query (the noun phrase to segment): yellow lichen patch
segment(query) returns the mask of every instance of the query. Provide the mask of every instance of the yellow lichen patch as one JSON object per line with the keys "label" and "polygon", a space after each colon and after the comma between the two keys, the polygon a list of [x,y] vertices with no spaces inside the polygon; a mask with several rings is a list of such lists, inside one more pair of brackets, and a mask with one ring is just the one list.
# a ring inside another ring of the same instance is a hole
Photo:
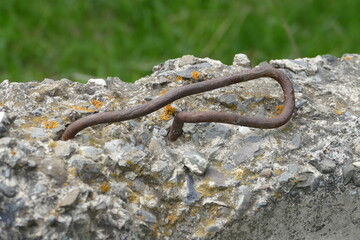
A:
{"label": "yellow lichen patch", "polygon": [[55,148],[57,146],[57,142],[55,141],[50,141],[48,145],[50,148]]}
{"label": "yellow lichen patch", "polygon": [[283,196],[283,193],[279,191],[277,193],[276,191],[273,195],[272,193],[272,197],[276,200],[281,200]]}
{"label": "yellow lichen patch", "polygon": [[76,168],[74,167],[70,168],[68,170],[69,175],[74,176],[78,175],[76,173]]}
{"label": "yellow lichen patch", "polygon": [[166,182],[161,186],[165,189],[171,189],[177,187],[181,188],[182,186],[183,188],[184,182],[180,182],[176,183],[172,182]]}
{"label": "yellow lichen patch", "polygon": [[108,183],[109,182],[104,182],[100,185],[100,189],[102,193],[105,193],[109,191],[110,187]]}
{"label": "yellow lichen patch", "polygon": [[237,180],[239,180],[243,181],[247,180],[250,175],[252,174],[250,170],[251,169],[245,168],[241,168],[243,169],[238,169],[233,173]]}
{"label": "yellow lichen patch", "polygon": [[43,121],[42,124],[43,127],[49,129],[53,129],[58,127],[59,123],[56,121]]}
{"label": "yellow lichen patch", "polygon": [[343,113],[343,111],[336,109],[335,109],[332,111],[338,115],[342,115]]}
{"label": "yellow lichen patch", "polygon": [[207,219],[206,219],[205,223],[207,226],[212,225],[213,225],[217,222],[213,219],[211,218]]}
{"label": "yellow lichen patch", "polygon": [[350,60],[354,58],[351,56],[347,56],[342,59],[346,60]]}
{"label": "yellow lichen patch", "polygon": [[196,71],[192,71],[192,73],[191,74],[193,79],[198,80],[200,76],[200,72]]}
{"label": "yellow lichen patch", "polygon": [[298,179],[290,179],[290,182],[296,184],[300,182],[300,180]]}
{"label": "yellow lichen patch", "polygon": [[205,182],[201,184],[201,185],[196,188],[196,191],[200,193],[202,196],[211,197],[218,193],[222,192],[222,190],[215,186],[210,185],[207,180]]}
{"label": "yellow lichen patch", "polygon": [[276,169],[273,171],[276,175],[280,176],[280,175],[284,172],[278,169]]}
{"label": "yellow lichen patch", "polygon": [[93,99],[91,100],[92,106],[93,104],[96,108],[100,108],[103,104],[102,102],[95,99]]}
{"label": "yellow lichen patch", "polygon": [[169,219],[169,224],[171,225],[175,225],[174,224],[178,219],[179,217],[174,214],[171,214],[167,216],[168,221]]}
{"label": "yellow lichen patch", "polygon": [[161,120],[162,120],[166,121],[170,119],[170,117],[174,115],[176,111],[176,108],[172,106],[169,104],[167,105],[163,108],[163,112],[160,116]]}
{"label": "yellow lichen patch", "polygon": [[284,108],[284,105],[278,105],[279,106],[276,106],[277,113],[279,116],[282,112]]}
{"label": "yellow lichen patch", "polygon": [[195,235],[199,238],[204,238],[202,237],[206,236],[206,232],[205,229],[200,227],[195,233]]}
{"label": "yellow lichen patch", "polygon": [[176,81],[181,81],[183,78],[181,76],[177,76],[176,79]]}
{"label": "yellow lichen patch", "polygon": [[129,202],[132,203],[139,204],[140,200],[139,196],[134,193],[131,193],[128,198]]}
{"label": "yellow lichen patch", "polygon": [[90,112],[94,112],[95,111],[84,107],[74,106],[72,106],[70,107],[76,110],[78,110]]}
{"label": "yellow lichen patch", "polygon": [[47,120],[49,118],[45,117],[34,117],[32,120],[33,123],[35,124],[42,123],[42,122]]}
{"label": "yellow lichen patch", "polygon": [[153,234],[156,238],[158,235],[158,227],[159,226],[155,225],[153,227]]}

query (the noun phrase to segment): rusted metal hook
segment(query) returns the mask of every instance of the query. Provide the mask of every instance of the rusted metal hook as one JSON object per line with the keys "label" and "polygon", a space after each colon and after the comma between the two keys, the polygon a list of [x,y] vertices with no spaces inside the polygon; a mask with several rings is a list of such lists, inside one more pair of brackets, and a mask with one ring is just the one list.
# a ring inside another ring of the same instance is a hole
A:
{"label": "rusted metal hook", "polygon": [[238,114],[226,112],[207,111],[197,112],[180,112],[175,115],[173,123],[168,132],[168,140],[175,141],[181,136],[184,123],[211,122],[219,122],[250,127],[267,129],[280,127],[289,121],[294,111],[295,103],[294,89],[290,80],[284,73],[277,69],[270,67],[258,67],[253,69],[240,72],[229,75],[201,82],[190,84],[171,91],[147,103],[126,110],[109,112],[98,113],[84,117],[73,122],[66,128],[61,138],[64,141],[71,139],[80,131],[87,127],[98,124],[118,122],[132,119],[144,116],[157,110],[181,98],[203,92],[212,90],[237,83],[248,81],[264,77],[270,77],[277,81],[280,85],[284,94],[284,107],[282,111],[278,116],[271,118],[262,118],[247,116],[243,116]]}

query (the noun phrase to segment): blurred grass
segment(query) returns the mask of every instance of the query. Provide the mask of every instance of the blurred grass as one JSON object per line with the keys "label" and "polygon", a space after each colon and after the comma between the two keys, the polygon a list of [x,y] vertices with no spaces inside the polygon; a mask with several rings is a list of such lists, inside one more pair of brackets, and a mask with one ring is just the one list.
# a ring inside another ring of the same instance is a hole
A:
{"label": "blurred grass", "polygon": [[280,0],[266,0],[262,1],[246,0],[239,1],[221,0],[192,0],[172,1],[150,0],[114,1],[92,0],[85,1],[63,0],[44,1],[2,0],[0,4],[0,80],[7,79],[14,81],[40,81],[46,77],[55,79],[66,78],[79,81],[94,77],[118,76],[125,81],[133,81],[150,73],[153,66],[168,59],[180,57],[186,54],[217,59],[227,64],[231,64],[233,56],[237,53],[245,53],[255,63],[272,59],[303,57],[312,57],[320,54],[332,54],[338,56],[348,52],[360,53],[360,22],[359,18],[360,0],[304,0],[300,1]]}

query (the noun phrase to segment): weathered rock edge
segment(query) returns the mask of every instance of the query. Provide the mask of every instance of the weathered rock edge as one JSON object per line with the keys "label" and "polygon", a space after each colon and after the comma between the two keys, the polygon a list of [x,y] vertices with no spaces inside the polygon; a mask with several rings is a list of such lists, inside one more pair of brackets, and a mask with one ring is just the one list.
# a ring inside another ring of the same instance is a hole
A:
{"label": "weathered rock edge", "polygon": [[274,60],[267,63],[284,71],[293,82],[296,96],[296,111],[290,122],[281,128],[270,130],[255,129],[223,124],[185,124],[184,136],[172,144],[165,137],[174,111],[197,111],[207,109],[268,117],[274,116],[281,111],[282,93],[275,80],[263,79],[239,84],[182,99],[163,109],[142,118],[109,125],[98,125],[80,132],[74,140],[65,142],[57,140],[68,123],[92,112],[117,110],[136,106],[179,86],[220,76],[252,67],[246,55],[237,54],[231,66],[207,58],[203,59],[188,56],[168,61],[154,67],[152,74],[132,84],[124,83],[119,78],[92,79],[86,84],[75,83],[65,79],[55,81],[48,78],[41,82],[14,83],[4,80],[0,86],[0,239],[303,239],[358,239],[360,216],[358,207],[360,179],[360,104],[360,55],[347,54],[339,58],[328,55],[313,58]]}

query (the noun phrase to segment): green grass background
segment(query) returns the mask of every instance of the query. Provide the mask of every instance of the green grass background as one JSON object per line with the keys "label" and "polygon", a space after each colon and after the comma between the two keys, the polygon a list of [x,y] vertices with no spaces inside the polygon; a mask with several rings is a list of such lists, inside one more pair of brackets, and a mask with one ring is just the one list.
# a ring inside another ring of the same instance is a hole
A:
{"label": "green grass background", "polygon": [[124,0],[120,1],[102,0],[53,0],[49,1],[31,0],[0,0],[0,81],[7,79],[11,81],[40,81],[44,78],[68,78],[75,81],[82,81],[92,77],[118,76],[125,81],[133,81],[150,73],[153,66],[168,59],[180,57],[186,54],[217,59],[227,64],[231,64],[233,56],[237,53],[246,53],[254,64],[272,59],[304,57],[313,57],[317,55],[328,54],[340,56],[344,53],[359,53],[360,47],[360,0],[239,0],[235,1],[225,0],[184,0],[180,1],[148,0]]}

